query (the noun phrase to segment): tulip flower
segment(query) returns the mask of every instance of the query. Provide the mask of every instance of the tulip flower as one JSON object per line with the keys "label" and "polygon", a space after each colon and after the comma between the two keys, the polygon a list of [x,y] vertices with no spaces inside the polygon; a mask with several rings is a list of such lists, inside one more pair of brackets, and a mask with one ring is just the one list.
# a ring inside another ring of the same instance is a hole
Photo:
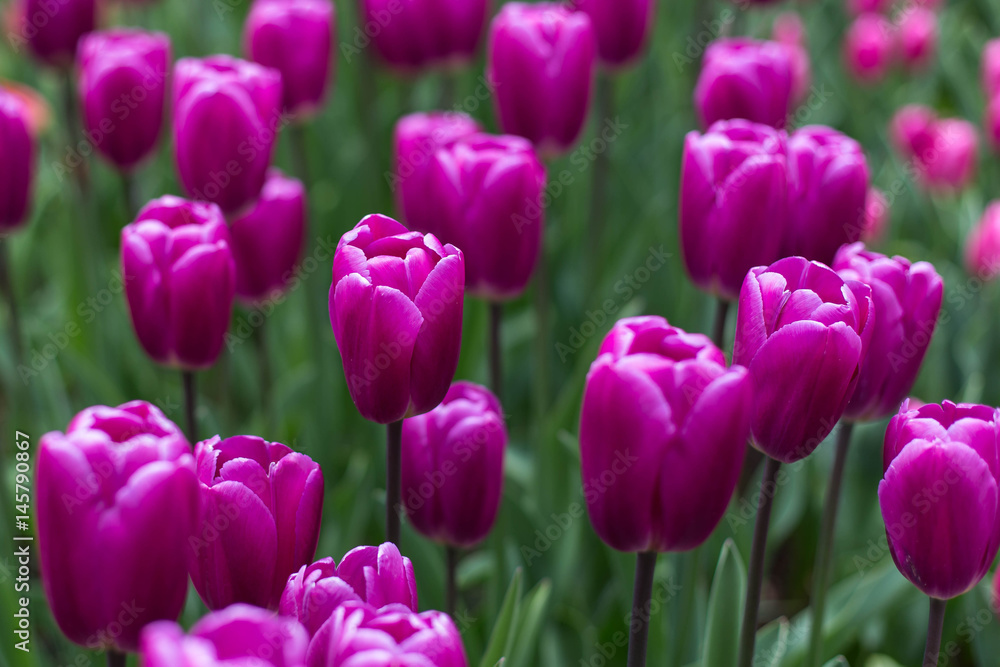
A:
{"label": "tulip flower", "polygon": [[81,40],[77,62],[79,70],[78,89],[82,104],[84,128],[96,139],[93,143],[98,152],[123,171],[129,171],[153,151],[159,138],[163,122],[168,70],[171,59],[169,37],[163,33],[150,33],[134,29],[113,29],[90,34]]}
{"label": "tulip flower", "polygon": [[844,40],[844,58],[849,72],[862,83],[873,83],[882,79],[890,66],[895,53],[896,29],[884,16],[873,13],[862,13],[850,26]]}
{"label": "tulip flower", "polygon": [[890,138],[895,149],[905,157],[909,158],[927,151],[933,147],[934,136],[934,127],[937,121],[936,113],[930,108],[920,105],[913,104],[902,107],[894,115],[890,123],[889,132]]}
{"label": "tulip flower", "polygon": [[917,69],[925,65],[932,57],[936,47],[938,26],[936,14],[931,10],[919,7],[902,10],[904,14],[898,26],[901,57],[905,66],[910,69]]}
{"label": "tulip flower", "polygon": [[694,92],[694,104],[703,128],[707,128],[717,121],[740,118],[778,128],[785,127],[791,107],[794,65],[786,47],[775,42],[754,40],[747,38],[721,38],[712,43],[705,52],[701,70]]}
{"label": "tulip flower", "polygon": [[596,34],[598,56],[602,63],[610,67],[619,67],[630,63],[640,56],[654,21],[655,5],[653,0],[574,0],[575,7],[590,16]]}
{"label": "tulip flower", "polygon": [[287,289],[293,277],[305,243],[306,223],[306,210],[305,189],[301,181],[286,176],[276,169],[271,169],[261,194],[248,212],[232,220],[230,227],[231,246],[236,268],[235,288],[237,296],[249,302],[257,302],[276,297]]}
{"label": "tulip flower", "polygon": [[224,55],[217,55],[202,59],[183,58],[174,67],[174,116],[173,125],[176,165],[182,186],[191,197],[216,203],[228,214],[235,213],[258,196],[263,186],[278,131],[286,121],[281,114],[282,84],[280,73],[276,70]]}
{"label": "tulip flower", "polygon": [[187,595],[187,576],[183,552],[197,517],[198,497],[194,463],[189,445],[180,430],[155,407],[139,400],[116,407],[94,406],[74,416],[65,433],[51,432],[42,437],[37,456],[37,522],[41,577],[48,604],[60,629],[71,641],[88,648],[115,651],[135,651],[141,629],[153,621],[177,619]]}
{"label": "tulip flower", "polygon": [[693,131],[686,136],[681,167],[679,230],[683,258],[688,274],[697,286],[725,300],[736,300],[747,272],[753,267],[773,262],[780,258],[779,252],[787,217],[785,137],[771,127],[742,120],[718,121],[703,135]]}
{"label": "tulip flower", "polygon": [[884,238],[890,217],[889,203],[884,193],[874,186],[869,188],[866,198],[864,218],[861,231],[861,240],[869,244],[877,244]]}
{"label": "tulip flower", "polygon": [[522,136],[532,141],[543,156],[562,154],[576,142],[586,120],[592,95],[597,46],[594,26],[586,13],[556,3],[539,3],[507,2],[491,23],[488,51],[487,77],[493,86],[494,100],[500,126],[505,133]]}
{"label": "tulip flower", "polygon": [[19,96],[4,88],[0,88],[0,144],[3,148],[3,159],[0,163],[0,234],[20,227],[26,220],[29,209],[33,184],[36,153],[36,147],[30,124],[29,109]]}
{"label": "tulip flower", "polygon": [[252,665],[256,667],[305,667],[308,638],[306,632],[297,621],[245,604],[235,604],[222,610],[211,613],[201,618],[186,635],[176,623],[160,622],[151,625],[141,634],[140,663],[146,667],[206,667],[236,665]]}
{"label": "tulip flower", "polygon": [[332,36],[335,32],[335,10],[331,0],[255,0],[247,17],[243,35],[244,52],[250,60],[281,72],[284,111],[294,116],[311,115],[322,105],[329,83],[332,58],[331,50]]}
{"label": "tulip flower", "polygon": [[970,233],[965,243],[965,262],[968,273],[984,281],[994,280],[1000,273],[1000,200],[995,200],[988,205],[980,220]]}
{"label": "tulip flower", "polygon": [[865,209],[869,180],[867,161],[858,142],[830,128],[822,126],[809,126],[798,130],[788,140],[788,184],[789,202],[788,225],[782,244],[781,256],[800,256],[829,264],[840,246],[858,240],[862,230],[854,223]]}
{"label": "tulip flower", "polygon": [[984,116],[984,129],[991,144],[996,149],[1000,149],[1000,94],[997,94],[988,100]]}
{"label": "tulip flower", "polygon": [[890,135],[897,150],[904,158],[912,159],[921,184],[932,191],[951,192],[960,190],[966,186],[974,175],[978,153],[978,140],[975,127],[967,121],[960,119],[939,119],[931,109],[917,105],[902,107],[894,116],[890,125]]}
{"label": "tulip flower", "polygon": [[792,12],[786,12],[777,17],[772,28],[772,39],[786,49],[792,65],[792,105],[796,106],[804,102],[808,96],[811,80],[811,65],[809,53],[807,46],[805,29],[799,14]]}
{"label": "tulip flower", "polygon": [[80,38],[94,29],[97,19],[97,0],[60,0],[54,3],[49,0],[18,0],[18,18],[15,31],[11,31],[9,42],[16,53],[25,42],[32,53],[45,64],[66,69],[73,64]]}
{"label": "tulip flower", "polygon": [[989,99],[995,98],[1000,92],[1000,38],[994,38],[985,44],[982,54],[982,59],[981,72],[983,89],[985,96]]}
{"label": "tulip flower", "polygon": [[850,13],[856,16],[867,13],[884,13],[889,7],[892,4],[890,0],[847,0],[846,4]]}
{"label": "tulip flower", "polygon": [[189,542],[188,563],[193,584],[208,608],[217,610],[239,601],[276,610],[289,576],[311,561],[317,545],[323,497],[323,475],[318,465],[307,456],[279,443],[269,443],[258,437],[238,436],[222,440],[217,436],[197,444],[195,452],[201,499],[201,516],[195,534]]}

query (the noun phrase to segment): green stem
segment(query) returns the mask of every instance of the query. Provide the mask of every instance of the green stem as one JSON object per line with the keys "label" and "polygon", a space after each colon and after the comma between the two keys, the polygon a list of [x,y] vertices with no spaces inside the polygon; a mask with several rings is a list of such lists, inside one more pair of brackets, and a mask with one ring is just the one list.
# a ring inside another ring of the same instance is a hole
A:
{"label": "green stem", "polygon": [[657,552],[640,552],[637,556],[633,596],[632,617],[630,624],[630,632],[627,662],[627,667],[645,667],[649,632],[652,590],[657,556]]}
{"label": "green stem", "polygon": [[922,663],[923,667],[936,667],[939,658],[943,627],[947,601],[931,597],[930,600],[930,606],[927,635],[924,658]]}
{"label": "green stem", "polygon": [[291,134],[293,159],[298,177],[302,182],[307,192],[310,182],[309,153],[308,150],[308,139],[305,125],[298,123],[293,123],[289,129]]}
{"label": "green stem", "polygon": [[449,545],[446,548],[446,613],[453,618],[455,617],[456,604],[457,598],[457,569],[459,558],[459,553],[456,547]]}
{"label": "green stem", "polygon": [[493,392],[502,403],[502,383],[503,375],[501,341],[500,334],[503,308],[501,302],[493,302],[489,303],[490,322],[489,329],[490,333],[489,346],[490,378]]}
{"label": "green stem", "polygon": [[[73,69],[66,69],[63,73],[63,96],[64,110],[66,122],[67,142],[73,153],[78,153],[77,144],[81,136],[81,125],[78,110],[78,103],[73,76]],[[80,192],[86,200],[88,196],[90,184],[88,161],[81,156],[79,165],[72,169]]]}
{"label": "green stem", "polygon": [[262,322],[254,336],[255,345],[258,361],[259,372],[261,409],[263,409],[265,429],[267,433],[273,435],[271,388],[273,380],[270,359],[265,331],[266,322]]}
{"label": "green stem", "polygon": [[730,305],[728,301],[720,297],[717,301],[716,313],[713,328],[712,341],[720,350],[724,349],[726,326],[728,312]]}
{"label": "green stem", "polygon": [[197,441],[196,400],[195,376],[193,371],[187,370],[182,370],[182,378],[188,439],[193,446]]}
{"label": "green stem", "polygon": [[107,663],[108,667],[124,667],[127,663],[127,658],[126,654],[112,649],[109,649],[106,653]]}
{"label": "green stem", "polygon": [[8,304],[9,314],[10,334],[15,366],[23,364],[23,334],[21,326],[18,306],[11,275],[9,252],[9,240],[5,240],[0,246],[0,290]]}
{"label": "green stem", "polygon": [[688,562],[688,570],[682,594],[680,610],[679,628],[676,640],[673,664],[678,665],[688,664],[684,660],[687,647],[687,639],[691,632],[691,624],[695,617],[695,604],[696,594],[700,572],[700,548],[696,548],[686,554]]}
{"label": "green stem", "polygon": [[387,424],[387,468],[386,515],[386,540],[398,546],[400,542],[400,519],[399,510],[401,494],[401,437],[403,420]]}
{"label": "green stem", "polygon": [[549,381],[549,364],[550,360],[549,349],[549,312],[550,302],[547,260],[543,243],[535,272],[535,287],[534,302],[536,326],[535,339],[535,395],[536,423],[541,424],[548,409]]}
{"label": "green stem", "polygon": [[[596,153],[594,160],[591,190],[591,205],[589,219],[588,240],[589,259],[587,268],[593,282],[599,274],[599,264],[604,254],[602,244],[604,232],[604,222],[608,188],[608,177],[610,170],[610,160],[611,144],[606,142],[604,150]],[[598,76],[596,97],[597,113],[597,123],[596,132],[599,136],[604,125],[614,115],[614,96],[613,81],[610,74],[602,71]]]}
{"label": "green stem", "polygon": [[126,211],[127,222],[131,222],[137,216],[140,206],[133,173],[123,171],[121,174],[121,179],[123,195]]}

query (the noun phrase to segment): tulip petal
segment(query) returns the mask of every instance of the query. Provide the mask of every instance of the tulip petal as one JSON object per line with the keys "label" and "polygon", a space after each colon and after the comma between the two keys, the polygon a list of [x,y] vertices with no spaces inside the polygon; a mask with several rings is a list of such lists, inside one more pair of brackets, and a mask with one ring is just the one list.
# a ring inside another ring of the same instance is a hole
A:
{"label": "tulip petal", "polygon": [[461,340],[465,267],[462,255],[452,248],[452,254],[441,259],[427,277],[413,303],[422,316],[422,323],[413,350],[409,383],[412,405],[409,416],[424,413],[436,407],[446,394],[456,371]]}

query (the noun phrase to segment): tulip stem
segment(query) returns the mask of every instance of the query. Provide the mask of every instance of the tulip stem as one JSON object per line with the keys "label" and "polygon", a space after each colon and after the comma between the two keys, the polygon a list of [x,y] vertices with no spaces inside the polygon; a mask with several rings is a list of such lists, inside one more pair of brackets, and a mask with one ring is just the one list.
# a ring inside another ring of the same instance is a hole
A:
{"label": "tulip stem", "polygon": [[121,174],[121,179],[123,195],[126,211],[126,217],[129,222],[135,218],[139,209],[139,204],[133,174],[123,171]]}
{"label": "tulip stem", "polygon": [[[608,177],[610,170],[610,144],[605,142],[605,148],[594,155],[588,235],[589,239],[589,251],[587,271],[594,281],[599,274],[599,264],[603,255],[602,246],[605,212],[608,188]],[[614,94],[613,81],[609,72],[600,72],[597,78],[596,104],[597,118],[596,132],[599,136],[608,121],[614,118]]]}
{"label": "tulip stem", "polygon": [[15,365],[21,364],[23,359],[23,340],[18,307],[11,276],[8,245],[10,241],[6,241],[0,245],[0,290],[8,304],[9,312],[9,326]]}
{"label": "tulip stem", "polygon": [[922,663],[923,667],[935,667],[938,663],[947,601],[945,600],[931,597],[926,644],[924,657]]}
{"label": "tulip stem", "polygon": [[265,429],[267,433],[271,434],[273,428],[272,417],[271,395],[272,373],[265,331],[265,323],[261,323],[254,336],[255,345],[258,359],[259,372],[261,409],[263,409]]}
{"label": "tulip stem", "polygon": [[300,180],[302,181],[306,191],[308,193],[310,181],[310,172],[308,154],[308,141],[305,124],[299,123],[293,123],[290,128],[292,143],[293,160],[295,164],[295,169]]}
{"label": "tulip stem", "polygon": [[449,545],[446,548],[446,612],[454,619],[455,615],[457,595],[457,569],[459,558],[459,553],[456,547]]}
{"label": "tulip stem", "polygon": [[826,593],[830,575],[831,559],[835,535],[835,529],[844,469],[854,424],[842,421],[838,435],[834,460],[820,532],[813,577],[812,608],[812,622],[810,632],[810,664],[817,667],[822,664],[823,626]]}
{"label": "tulip stem", "polygon": [[773,498],[777,490],[776,479],[781,463],[770,457],[766,457],[764,471],[761,484],[748,572],[747,591],[741,629],[738,667],[752,667],[763,576],[765,550]]}
{"label": "tulip stem", "polygon": [[724,349],[727,318],[730,305],[728,301],[720,297],[717,302],[717,306],[712,335],[712,341],[720,350]]}
{"label": "tulip stem", "polygon": [[187,429],[187,435],[190,442],[193,446],[197,441],[196,402],[196,395],[195,376],[193,371],[189,370],[182,370],[182,378],[185,406],[185,410]]}
{"label": "tulip stem", "polygon": [[127,663],[127,654],[111,649],[106,652],[107,663],[108,667],[124,667]]}
{"label": "tulip stem", "polygon": [[386,540],[398,546],[400,542],[400,517],[399,512],[401,493],[401,450],[402,428],[403,420],[387,424],[387,464],[386,519]]}
{"label": "tulip stem", "polygon": [[[68,135],[68,144],[76,151],[81,131],[80,121],[78,111],[78,102],[73,77],[73,69],[69,68],[64,71],[63,82],[63,98],[66,121],[66,128]],[[89,190],[89,169],[86,159],[81,158],[79,165],[72,169],[81,194],[86,198]]]}
{"label": "tulip stem", "polygon": [[657,556],[657,552],[640,552],[637,557],[630,625],[630,635],[627,662],[627,667],[645,667],[646,659],[649,629],[649,614],[651,606],[652,590]]}
{"label": "tulip stem", "polygon": [[548,382],[549,364],[549,291],[547,262],[544,243],[540,251],[536,268],[534,281],[535,285],[534,303],[536,327],[535,336],[535,363],[534,372],[536,423],[541,424],[547,414],[549,386]]}
{"label": "tulip stem", "polygon": [[490,347],[489,351],[490,359],[490,379],[493,392],[502,403],[502,383],[503,375],[501,341],[502,303],[492,301],[489,305],[490,317]]}

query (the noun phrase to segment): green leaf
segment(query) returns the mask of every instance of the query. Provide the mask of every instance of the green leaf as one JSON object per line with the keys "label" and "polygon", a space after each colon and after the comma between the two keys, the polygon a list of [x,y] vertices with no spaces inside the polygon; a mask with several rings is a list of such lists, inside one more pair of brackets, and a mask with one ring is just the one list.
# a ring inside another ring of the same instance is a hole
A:
{"label": "green leaf", "polygon": [[870,656],[864,666],[865,667],[901,667],[901,665],[889,657],[880,654]]}
{"label": "green leaf", "polygon": [[755,650],[755,664],[761,667],[776,667],[780,665],[789,644],[790,624],[788,618],[783,616],[760,629],[757,634]]}
{"label": "green leaf", "polygon": [[726,667],[736,664],[738,656],[738,642],[734,639],[739,636],[747,581],[746,570],[733,540],[728,538],[722,547],[709,598],[705,635],[701,663],[715,667]]}
{"label": "green leaf", "polygon": [[514,636],[514,646],[510,664],[514,666],[524,666],[535,664],[534,653],[538,636],[541,628],[545,622],[545,614],[552,591],[552,582],[547,579],[542,581],[526,594],[521,604],[522,610],[517,630]]}
{"label": "green leaf", "polygon": [[837,657],[829,661],[822,666],[824,667],[850,667],[848,661],[842,656],[837,656]]}
{"label": "green leaf", "polygon": [[523,570],[519,567],[515,572],[504,598],[486,649],[480,663],[480,667],[494,667],[502,662],[505,656],[509,655],[514,639],[514,629],[517,625],[520,613],[521,597],[523,582]]}

